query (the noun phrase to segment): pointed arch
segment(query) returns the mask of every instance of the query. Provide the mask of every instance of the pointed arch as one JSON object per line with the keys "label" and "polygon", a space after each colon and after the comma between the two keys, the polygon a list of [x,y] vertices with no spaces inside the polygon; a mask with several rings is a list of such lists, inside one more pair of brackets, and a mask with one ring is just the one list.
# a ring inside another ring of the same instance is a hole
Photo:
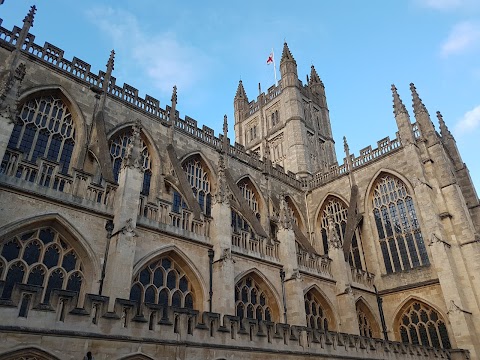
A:
{"label": "pointed arch", "polygon": [[[133,272],[132,287],[137,281],[136,280],[140,273],[149,266],[159,261],[164,258],[169,258],[177,264],[183,273],[176,281],[180,284],[181,276],[185,275],[188,280],[188,291],[182,291],[184,294],[184,300],[187,300],[187,294],[191,292],[194,299],[194,308],[198,310],[203,310],[203,305],[207,298],[207,288],[206,283],[197,267],[195,265],[192,260],[175,245],[168,245],[157,249],[141,258],[134,266]],[[162,285],[154,284],[157,288],[157,296],[159,296],[163,288],[166,288],[162,282]],[[141,284],[147,289],[154,281],[150,281],[146,284]],[[161,267],[157,267],[159,271],[163,271]],[[175,291],[171,291],[171,295],[172,297]],[[168,268],[164,275],[167,276]]]}
{"label": "pointed arch", "polygon": [[335,314],[334,307],[332,303],[321,289],[315,284],[314,284],[304,290],[304,297],[307,327],[323,330],[336,331],[338,328],[337,318]]}
{"label": "pointed arch", "polygon": [[289,195],[286,195],[285,198],[286,201],[288,206],[291,210],[292,214],[297,221],[297,225],[300,230],[305,233],[306,233],[305,221],[302,213],[299,209],[299,207],[295,200]]}
{"label": "pointed arch", "polygon": [[[318,217],[316,220],[316,228],[320,232],[324,253],[328,254],[328,234],[330,221],[332,221],[338,237],[343,244],[345,235],[348,215],[348,202],[336,195],[330,194],[325,197],[319,209]],[[366,269],[363,251],[362,242],[361,230],[358,226],[354,231],[350,247],[349,262],[351,267],[359,269]]]}
{"label": "pointed arch", "polygon": [[26,347],[28,348],[23,348],[16,350],[11,351],[1,354],[0,353],[0,358],[4,360],[16,360],[20,359],[29,360],[60,360],[59,358],[51,354],[40,348],[34,347]]}
{"label": "pointed arch", "polygon": [[0,228],[0,245],[19,234],[31,231],[35,231],[40,228],[52,228],[64,237],[75,251],[83,265],[83,274],[85,278],[87,286],[84,291],[89,292],[93,291],[94,279],[98,279],[100,276],[101,267],[96,254],[88,242],[77,228],[61,215],[57,213],[49,213],[41,215],[25,218],[6,225]]}
{"label": "pointed arch", "polygon": [[446,349],[452,348],[449,333],[449,325],[444,314],[435,307],[416,297],[411,296],[400,305],[399,310],[396,314],[393,327],[396,340],[401,342]]}
{"label": "pointed arch", "polygon": [[208,169],[209,175],[211,177],[212,187],[212,188],[215,192],[217,174],[216,167],[213,166],[211,162],[205,154],[200,150],[196,150],[187,153],[182,156],[179,160],[181,164],[182,164],[190,158],[193,157],[198,156],[206,167]]}
{"label": "pointed arch", "polygon": [[[141,194],[145,196],[148,196],[157,192],[156,185],[158,182],[158,177],[161,172],[161,164],[159,152],[151,136],[143,126],[141,128],[140,135],[142,143],[142,160],[144,173]],[[126,148],[131,140],[132,133],[135,123],[133,122],[127,122],[120,125],[108,132],[107,136],[113,168],[113,173],[115,181],[118,181],[118,177],[123,159],[126,153]]]}
{"label": "pointed arch", "polygon": [[387,274],[429,265],[429,258],[422,232],[421,220],[418,215],[413,188],[406,179],[391,171],[379,171],[369,185],[366,207],[368,211],[371,223],[375,228],[372,233],[377,234],[378,241],[377,250],[382,253],[384,269]]}
{"label": "pointed arch", "polygon": [[204,157],[200,151],[195,151],[184,157],[180,160],[181,166],[185,173],[188,182],[191,187],[194,197],[196,198],[202,212],[207,216],[211,216],[211,209],[215,184],[215,174],[209,162]]}
{"label": "pointed arch", "polygon": [[[280,310],[281,298],[272,283],[256,268],[252,268],[243,272],[235,277],[235,301],[238,315],[238,308],[243,306],[245,317],[249,317],[247,311],[250,304],[254,310],[253,318],[258,318],[255,312],[257,308],[262,307],[263,315],[263,319],[266,319],[265,315],[267,307],[270,311],[271,317],[271,321],[280,322]],[[254,302],[252,292],[258,291],[257,297],[264,293],[265,297],[265,302],[263,306],[259,299],[255,304]],[[246,286],[249,288],[249,293],[246,299],[242,296],[242,288]],[[250,285],[247,283],[248,279],[254,280]]]}
{"label": "pointed arch", "polygon": [[119,360],[153,360],[155,359],[144,354],[139,352],[139,353],[130,354],[120,358]]}
{"label": "pointed arch", "polygon": [[[83,114],[71,95],[61,86],[54,84],[30,88],[20,96],[17,120],[10,136],[8,144],[9,149],[20,151],[24,160],[34,162],[38,159],[44,158],[60,164],[59,171],[63,173],[70,173],[71,169],[80,167],[85,149],[82,145],[86,140],[86,124]],[[7,152],[3,159],[7,161],[12,153]]]}
{"label": "pointed arch", "polygon": [[[240,190],[245,200],[254,213],[257,217],[261,214],[263,214],[266,207],[266,202],[258,185],[250,175],[244,175],[239,178],[236,183]],[[246,191],[242,191],[242,184],[248,184],[251,189],[246,189]],[[250,191],[253,191],[254,199],[250,196]],[[254,206],[256,202],[257,206]]]}
{"label": "pointed arch", "polygon": [[379,324],[375,315],[371,308],[367,302],[364,298],[360,296],[356,301],[356,310],[359,326],[359,331],[361,336],[369,337],[374,338],[381,338],[381,330]]}

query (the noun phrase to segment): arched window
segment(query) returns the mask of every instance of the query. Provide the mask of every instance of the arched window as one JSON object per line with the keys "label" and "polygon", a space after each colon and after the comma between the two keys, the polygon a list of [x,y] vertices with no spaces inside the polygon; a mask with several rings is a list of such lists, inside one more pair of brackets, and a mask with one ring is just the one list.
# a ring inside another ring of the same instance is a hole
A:
{"label": "arched window", "polygon": [[[321,217],[320,222],[321,233],[325,255],[328,253],[328,227],[329,217],[333,220],[338,237],[343,243],[346,230],[348,211],[346,205],[336,197],[328,197],[325,201],[320,214]],[[350,266],[360,269],[364,269],[364,265],[363,252],[361,242],[361,233],[358,226],[354,233],[352,240],[349,259]]]}
{"label": "arched window", "polygon": [[60,98],[52,95],[48,95],[32,99],[24,103],[18,117],[8,144],[8,148],[21,151],[24,155],[24,159],[35,163],[38,158],[43,158],[60,163],[60,172],[65,173],[68,172],[75,143],[75,128],[71,113],[68,108]]}
{"label": "arched window", "polygon": [[381,250],[383,255],[386,272],[391,273],[409,269],[424,265],[428,265],[429,261],[427,253],[412,198],[408,193],[405,184],[398,179],[389,175],[385,175],[378,179],[373,190],[373,209],[377,231],[379,237]]}
{"label": "arched window", "polygon": [[412,301],[405,309],[399,320],[398,329],[400,336],[402,342],[447,349],[451,349],[451,346],[445,322],[438,312],[429,306],[419,301]]}
{"label": "arched window", "polygon": [[256,190],[251,182],[247,179],[242,179],[238,184],[238,186],[243,196],[247,203],[250,208],[259,219],[260,216],[259,207],[257,197]]}
{"label": "arched window", "polygon": [[360,308],[357,308],[357,315],[360,335],[366,337],[373,337],[372,327],[371,327],[369,318],[367,316]]}
{"label": "arched window", "polygon": [[211,217],[211,207],[212,201],[211,188],[210,184],[209,175],[198,156],[196,156],[189,159],[183,164],[183,168],[186,173],[188,182],[189,182],[192,188],[193,193],[199,204],[204,214]]}
{"label": "arched window", "polygon": [[194,295],[191,282],[178,263],[169,256],[164,257],[153,261],[142,268],[134,278],[130,294],[130,299],[142,303],[160,304],[166,306],[171,306],[179,308],[185,308],[194,309]]}
{"label": "arched window", "polygon": [[329,308],[324,299],[323,299],[312,289],[306,293],[304,297],[307,326],[314,329],[322,330],[326,331],[330,330],[334,330],[335,325],[334,325],[330,309]]}
{"label": "arched window", "polygon": [[49,227],[45,227],[34,230],[30,230],[9,238],[0,245],[0,279],[5,281],[1,298],[10,299],[15,284],[19,283],[39,286],[43,287],[43,302],[49,302],[51,293],[55,289],[60,289],[80,292],[84,282],[83,265],[78,255],[63,236],[54,229]]}
{"label": "arched window", "polygon": [[236,284],[235,291],[235,295],[236,315],[242,319],[245,318],[269,321],[272,321],[273,318],[271,306],[269,303],[269,296],[251,276],[246,276]]}
{"label": "arched window", "polygon": [[243,216],[238,213],[237,211],[232,208],[231,211],[231,226],[234,233],[238,233],[241,231],[250,232],[252,231],[250,226]]}
{"label": "arched window", "polygon": [[[129,130],[119,134],[110,141],[110,153],[113,165],[114,180],[118,182],[118,178],[123,160],[126,155],[128,146],[132,139],[133,133],[133,129],[129,129]],[[151,160],[147,147],[142,138],[140,142],[141,145],[142,163],[144,174],[141,194],[146,196],[149,195],[151,178],[152,177]]]}

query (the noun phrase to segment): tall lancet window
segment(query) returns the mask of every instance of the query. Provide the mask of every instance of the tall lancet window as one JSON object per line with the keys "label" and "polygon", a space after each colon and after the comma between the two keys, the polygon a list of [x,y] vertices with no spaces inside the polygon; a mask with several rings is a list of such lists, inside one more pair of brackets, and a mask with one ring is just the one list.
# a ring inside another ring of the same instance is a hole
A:
{"label": "tall lancet window", "polygon": [[398,179],[389,175],[385,175],[378,179],[373,191],[373,209],[377,231],[379,237],[381,250],[383,255],[386,272],[391,273],[406,270],[420,266],[429,264],[429,260],[412,198],[408,193],[405,184]]}
{"label": "tall lancet window", "polygon": [[[127,148],[132,139],[133,133],[133,129],[129,129],[129,130],[118,135],[110,141],[110,153],[113,165],[114,180],[118,182],[118,179],[122,162],[127,152]],[[149,195],[150,190],[151,176],[152,178],[151,159],[147,147],[142,138],[140,142],[142,158],[142,163],[144,174],[141,194],[146,196]]]}
{"label": "tall lancet window", "polygon": [[[24,154],[24,159],[33,162],[40,158],[45,158],[60,164],[60,172],[67,173],[69,169],[75,142],[75,128],[71,113],[63,101],[57,96],[49,95],[31,99],[25,103],[21,109],[8,144],[8,148],[18,150]],[[9,153],[6,153],[2,163],[8,163]]]}
{"label": "tall lancet window", "polygon": [[188,182],[189,182],[192,188],[193,193],[199,204],[204,214],[211,217],[211,208],[212,200],[211,189],[208,171],[206,170],[198,156],[196,156],[189,159],[183,164],[183,168],[186,173]]}
{"label": "tall lancet window", "polygon": [[[328,254],[328,240],[329,218],[333,221],[338,236],[343,245],[346,229],[348,211],[347,207],[342,201],[335,197],[328,197],[322,206],[320,224],[322,240],[325,254]],[[359,228],[357,228],[354,233],[351,244],[349,260],[351,266],[358,269],[365,269],[364,263],[363,252],[361,242],[361,233]]]}

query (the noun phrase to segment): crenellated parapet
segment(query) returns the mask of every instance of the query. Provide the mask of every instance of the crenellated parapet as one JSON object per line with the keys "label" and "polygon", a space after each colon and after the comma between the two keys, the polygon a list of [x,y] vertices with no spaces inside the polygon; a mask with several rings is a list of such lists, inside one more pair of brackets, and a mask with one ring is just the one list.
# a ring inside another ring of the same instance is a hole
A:
{"label": "crenellated parapet", "polygon": [[[242,319],[237,316],[170,307],[153,304],[146,304],[139,306],[136,302],[123,299],[116,299],[113,311],[107,311],[108,297],[91,294],[86,294],[80,303],[75,292],[54,290],[48,303],[40,303],[41,288],[27,285],[16,285],[12,294],[12,300],[0,302],[2,310],[1,338],[11,337],[20,332],[41,335],[43,348],[47,351],[55,351],[48,339],[62,334],[66,341],[72,341],[72,346],[67,346],[62,349],[64,356],[71,358],[78,358],[79,345],[88,340],[92,347],[98,342],[107,340],[111,344],[124,342],[143,343],[146,355],[155,356],[158,347],[163,351],[171,347],[198,347],[214,350],[216,355],[233,354],[239,356],[247,350],[253,358],[264,358],[265,354],[289,355],[293,359],[307,356],[322,356],[357,359],[363,358],[378,359],[422,359],[427,358],[450,359],[469,359],[468,350],[447,350],[329,331],[318,330],[301,326],[250,319]],[[10,350],[5,340],[0,347],[0,354]],[[107,348],[104,344],[101,351],[105,359],[115,358],[107,355]],[[184,354],[184,359],[194,357]]]}

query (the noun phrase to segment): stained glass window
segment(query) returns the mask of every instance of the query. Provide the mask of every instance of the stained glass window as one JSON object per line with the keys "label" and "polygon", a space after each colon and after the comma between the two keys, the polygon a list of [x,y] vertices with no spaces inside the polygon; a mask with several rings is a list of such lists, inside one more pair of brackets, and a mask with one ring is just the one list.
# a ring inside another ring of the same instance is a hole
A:
{"label": "stained glass window", "polygon": [[246,276],[236,284],[235,291],[235,298],[236,314],[241,318],[246,318],[269,321],[272,321],[272,313],[267,294],[253,278],[249,276]]}
{"label": "stained glass window", "polygon": [[198,156],[196,156],[189,159],[183,164],[183,168],[186,173],[188,182],[189,182],[192,188],[193,193],[199,204],[204,214],[211,217],[211,207],[212,199],[210,181],[208,172]]}
{"label": "stained glass window", "polygon": [[80,292],[84,282],[83,265],[76,252],[62,235],[52,228],[44,227],[33,231],[31,230],[9,238],[0,245],[0,264],[5,267],[6,271],[0,273],[0,280],[5,280],[5,285],[1,297],[5,299],[10,299],[15,283],[23,283],[44,287],[43,301],[48,303],[52,290],[60,289]]}
{"label": "stained glass window", "polygon": [[434,347],[448,349],[452,348],[449,338],[445,322],[439,313],[429,306],[421,302],[412,301],[401,316],[398,327],[400,336],[402,342]]}
{"label": "stained glass window", "polygon": [[24,158],[29,161],[36,162],[37,159],[45,157],[52,161],[60,162],[60,170],[63,174],[68,172],[75,143],[75,128],[71,113],[68,108],[60,98],[56,96],[49,95],[31,99],[23,104],[23,106],[19,113],[18,121],[15,125],[8,143],[8,148],[19,150],[24,153]]}
{"label": "stained glass window", "polygon": [[[337,198],[333,197],[328,197],[325,202],[320,213],[321,218],[320,223],[321,227],[320,228],[325,255],[328,253],[328,222],[329,217],[333,219],[335,228],[339,238],[343,242],[345,236],[348,212],[347,206]],[[365,269],[364,263],[360,229],[357,226],[352,239],[349,260],[351,266],[358,269]]]}
{"label": "stained glass window", "polygon": [[404,183],[390,175],[379,178],[373,191],[373,202],[375,223],[380,242],[380,246],[384,261],[386,272],[391,273],[409,269],[424,265],[428,265],[429,261],[425,245],[416,213],[412,198],[408,193],[407,189]]}
{"label": "stained glass window", "polygon": [[166,257],[152,261],[143,267],[135,277],[132,286],[130,294],[130,299],[135,301],[176,307],[193,309],[194,305],[194,294],[190,280],[180,266],[171,257]]}

